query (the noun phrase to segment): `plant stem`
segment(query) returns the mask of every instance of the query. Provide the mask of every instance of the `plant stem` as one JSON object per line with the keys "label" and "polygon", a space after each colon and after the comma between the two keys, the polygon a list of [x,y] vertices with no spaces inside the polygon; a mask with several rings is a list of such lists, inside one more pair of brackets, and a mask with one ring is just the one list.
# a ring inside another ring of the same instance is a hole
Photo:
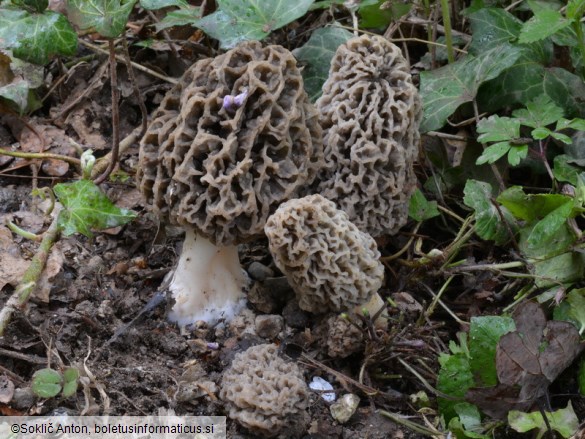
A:
{"label": "plant stem", "polygon": [[119,125],[119,93],[117,77],[117,69],[114,39],[108,39],[109,47],[109,60],[111,88],[112,114],[112,143],[111,156],[107,168],[100,176],[95,179],[94,184],[99,185],[105,181],[118,163],[119,155],[120,134]]}
{"label": "plant stem", "polygon": [[585,78],[585,38],[580,20],[576,19],[573,23],[573,27],[577,37],[579,50],[580,51],[583,65],[582,64],[581,72],[582,78]]}
{"label": "plant stem", "polygon": [[449,6],[449,0],[441,0],[441,7],[443,19],[443,23],[445,30],[445,40],[447,48],[447,54],[449,63],[453,63],[455,60],[453,47],[451,22]]}
{"label": "plant stem", "polygon": [[3,336],[14,312],[26,304],[31,294],[35,289],[45,266],[51,247],[57,239],[60,231],[58,223],[59,213],[57,210],[52,223],[44,234],[38,250],[33,257],[29,266],[25,272],[21,281],[10,298],[9,298],[0,312],[0,336]]}
{"label": "plant stem", "polygon": [[18,235],[23,237],[23,238],[38,242],[42,241],[42,237],[33,233],[27,231],[21,228],[15,224],[9,221],[8,223],[7,221],[7,227],[14,233]]}
{"label": "plant stem", "polygon": [[74,157],[67,156],[58,154],[48,153],[35,153],[27,152],[11,151],[4,149],[0,148],[0,155],[4,155],[19,158],[27,159],[31,160],[38,159],[44,160],[48,159],[61,160],[75,166],[80,169],[81,165],[80,160]]}

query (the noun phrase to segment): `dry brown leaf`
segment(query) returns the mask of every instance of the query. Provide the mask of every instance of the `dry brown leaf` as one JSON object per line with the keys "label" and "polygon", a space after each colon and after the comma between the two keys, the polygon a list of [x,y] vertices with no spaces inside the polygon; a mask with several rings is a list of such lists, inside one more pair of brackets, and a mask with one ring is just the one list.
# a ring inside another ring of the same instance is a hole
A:
{"label": "dry brown leaf", "polygon": [[30,262],[21,257],[18,247],[14,242],[10,230],[3,226],[0,226],[0,291],[8,284],[13,286],[17,286],[30,263]]}

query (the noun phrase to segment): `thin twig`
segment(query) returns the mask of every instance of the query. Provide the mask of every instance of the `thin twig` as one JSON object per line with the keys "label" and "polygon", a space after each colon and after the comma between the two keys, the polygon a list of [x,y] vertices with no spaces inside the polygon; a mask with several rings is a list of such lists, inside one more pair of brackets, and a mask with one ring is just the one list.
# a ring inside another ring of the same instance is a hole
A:
{"label": "thin twig", "polygon": [[106,170],[98,177],[93,181],[97,186],[106,180],[118,163],[119,155],[120,132],[119,121],[119,93],[117,77],[117,68],[115,50],[114,40],[110,38],[108,41],[110,50],[109,55],[110,77],[111,96],[112,116],[112,143],[111,156]]}
{"label": "thin twig", "polygon": [[51,153],[38,153],[15,151],[10,151],[6,149],[0,148],[0,155],[4,155],[13,157],[26,159],[31,160],[37,159],[46,160],[50,159],[63,161],[75,166],[79,169],[81,169],[81,164],[80,160],[74,157],[63,155]]}
{"label": "thin twig", "polygon": [[[133,67],[150,75],[170,83],[174,85],[178,83],[178,80],[159,73],[146,67],[134,62],[131,62]],[[80,39],[79,42],[83,45],[93,50],[103,54],[109,55],[108,51],[100,47]],[[124,63],[124,57],[117,55],[116,58]]]}
{"label": "thin twig", "polygon": [[122,38],[122,43],[124,51],[124,56],[126,64],[128,74],[133,90],[134,96],[138,103],[141,113],[142,118],[141,121],[141,129],[140,133],[138,137],[142,137],[146,131],[147,127],[147,123],[148,115],[147,109],[139,89],[137,83],[129,53],[128,46],[126,40]]}

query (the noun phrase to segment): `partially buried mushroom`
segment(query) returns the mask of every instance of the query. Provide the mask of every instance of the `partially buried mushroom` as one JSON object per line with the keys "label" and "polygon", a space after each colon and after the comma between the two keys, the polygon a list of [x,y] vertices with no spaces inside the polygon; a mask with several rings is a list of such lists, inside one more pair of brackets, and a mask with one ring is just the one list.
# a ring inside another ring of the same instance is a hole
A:
{"label": "partially buried mushroom", "polygon": [[418,92],[412,81],[408,63],[398,47],[381,37],[364,35],[347,41],[338,48],[332,61],[328,78],[323,87],[323,93],[317,104],[324,133],[325,154],[326,160],[324,170],[318,174],[315,191],[335,202],[337,206],[348,214],[350,220],[360,228],[375,237],[387,234],[394,234],[407,220],[409,200],[416,186],[413,164],[418,154],[420,134],[418,130],[422,114],[422,109]]}
{"label": "partially buried mushroom", "polygon": [[141,142],[137,180],[143,195],[160,215],[183,227],[186,233],[182,252],[170,286],[176,302],[169,318],[183,325],[199,320],[214,321],[222,317],[229,318],[238,310],[246,280],[238,260],[237,245],[262,234],[266,220],[280,203],[295,196],[313,180],[323,161],[321,131],[316,113],[304,90],[301,74],[291,53],[281,46],[264,47],[258,42],[247,42],[213,59],[205,59],[194,64],[163,100]]}
{"label": "partially buried mushroom", "polygon": [[[346,213],[336,208],[335,204],[320,195],[316,194],[284,202],[267,221],[265,231],[269,241],[269,249],[277,266],[286,276],[297,296],[300,308],[313,313],[338,312],[367,304],[380,288],[383,282],[384,268],[379,260],[380,254],[373,238],[360,230],[350,221]],[[374,312],[380,309],[380,303],[374,303],[369,311]]]}

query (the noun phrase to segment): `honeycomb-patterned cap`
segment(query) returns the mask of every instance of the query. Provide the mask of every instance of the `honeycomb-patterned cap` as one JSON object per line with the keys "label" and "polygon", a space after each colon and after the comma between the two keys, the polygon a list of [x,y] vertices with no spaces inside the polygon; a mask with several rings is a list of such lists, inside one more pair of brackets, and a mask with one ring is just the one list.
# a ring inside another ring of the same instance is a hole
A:
{"label": "honeycomb-patterned cap", "polygon": [[278,356],[278,347],[274,344],[264,344],[249,348],[244,352],[236,355],[231,365],[224,373],[221,384],[220,398],[224,401],[229,417],[235,420],[251,432],[263,437],[277,437],[292,438],[301,436],[305,431],[309,419],[307,411],[309,400],[309,392],[301,372],[296,364],[285,360]]}
{"label": "honeycomb-patterned cap", "polygon": [[420,135],[418,129],[422,115],[422,109],[417,89],[413,84],[408,64],[398,47],[381,37],[364,35],[347,41],[338,48],[331,64],[328,80],[324,84],[322,97],[317,101],[321,124],[323,128],[326,160],[325,169],[318,175],[315,191],[336,203],[361,230],[376,236],[395,233],[407,220],[409,199],[417,185],[413,165],[418,153]]}
{"label": "honeycomb-patterned cap", "polygon": [[239,243],[261,234],[267,218],[281,202],[293,197],[310,183],[323,163],[322,134],[316,111],[308,99],[296,61],[288,50],[280,46],[264,46],[251,40],[213,59],[205,59],[194,64],[163,100],[141,142],[138,172],[138,184],[147,201],[160,213],[174,223],[194,229],[217,245],[230,245]]}
{"label": "honeycomb-patterned cap", "polygon": [[380,254],[373,238],[350,222],[347,214],[336,208],[335,204],[320,195],[316,194],[284,202],[268,220],[265,227],[265,232],[269,240],[269,249],[277,266],[286,276],[298,299],[300,308],[309,312],[318,313],[347,310],[366,303],[381,288],[385,269],[379,260]]}

